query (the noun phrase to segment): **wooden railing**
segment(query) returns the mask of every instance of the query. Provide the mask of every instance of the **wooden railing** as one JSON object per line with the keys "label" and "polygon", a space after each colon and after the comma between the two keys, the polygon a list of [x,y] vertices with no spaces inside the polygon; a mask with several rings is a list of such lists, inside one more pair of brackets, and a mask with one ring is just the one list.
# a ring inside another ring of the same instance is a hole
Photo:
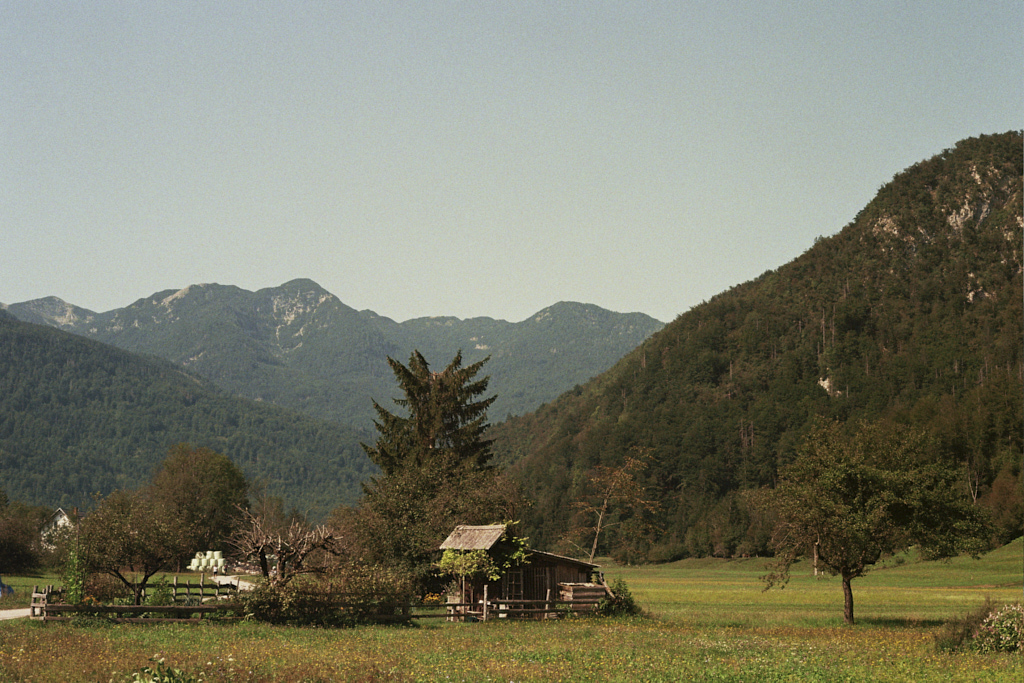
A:
{"label": "wooden railing", "polygon": [[[162,606],[142,605],[64,605],[64,591],[47,585],[41,592],[36,585],[33,590],[30,614],[31,619],[47,621],[66,621],[80,615],[101,616],[120,623],[144,623],[197,622],[215,613],[229,613],[224,618],[237,618],[240,608],[236,603],[224,601],[226,594],[234,594],[236,588],[201,582],[193,585],[189,581],[182,584],[176,581],[170,585],[176,603],[194,598],[202,604],[178,604]],[[367,615],[368,620],[382,623],[423,619],[442,618],[452,621],[486,621],[491,619],[520,618],[554,619],[593,612],[601,600],[594,598],[569,600],[553,599],[506,599],[488,600],[485,591],[484,599],[474,602],[441,603],[434,605],[421,605],[404,609],[402,613]]]}
{"label": "wooden railing", "polygon": [[45,621],[66,621],[78,616],[99,616],[108,617],[119,623],[145,623],[152,624],[178,622],[198,623],[203,617],[217,612],[230,614],[230,618],[237,618],[238,606],[228,603],[221,604],[157,606],[137,605],[99,605],[95,606],[56,604],[45,604],[38,609],[39,617],[34,613],[33,618]]}
{"label": "wooden railing", "polygon": [[447,603],[443,605],[446,609],[443,614],[415,614],[412,618],[435,618],[444,617],[451,621],[474,620],[484,621],[494,618],[530,618],[553,619],[568,615],[593,612],[606,595],[606,589],[596,587],[592,590],[588,590],[582,597],[565,599],[564,595],[559,599],[553,599],[552,590],[548,588],[545,599],[508,599],[500,598],[492,600],[488,598],[488,587],[484,585],[482,599],[476,602]]}
{"label": "wooden railing", "polygon": [[[184,622],[195,622],[212,613],[237,610],[236,606],[223,601],[237,593],[237,584],[208,582],[201,576],[200,581],[194,584],[190,580],[180,584],[176,576],[169,586],[174,604],[162,606],[142,605],[65,605],[66,594],[63,589],[55,589],[51,584],[42,588],[34,585],[30,607],[30,618],[44,621],[67,620],[79,615],[109,616],[116,622],[154,623],[179,621]],[[177,604],[183,602],[196,602],[200,604]]]}
{"label": "wooden railing", "polygon": [[599,601],[589,600],[500,600],[486,602],[480,601],[473,603],[448,603],[436,606],[445,608],[443,612],[424,612],[432,607],[421,606],[409,617],[415,619],[446,618],[450,621],[484,621],[496,618],[531,618],[556,619],[564,616],[592,613]]}

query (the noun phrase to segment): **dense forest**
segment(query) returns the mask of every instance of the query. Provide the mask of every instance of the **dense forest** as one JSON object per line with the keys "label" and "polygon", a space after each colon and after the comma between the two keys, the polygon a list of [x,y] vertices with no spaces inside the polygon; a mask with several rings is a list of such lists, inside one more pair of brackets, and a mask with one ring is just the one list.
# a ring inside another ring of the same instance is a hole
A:
{"label": "dense forest", "polygon": [[1022,137],[1018,131],[970,139],[895,176],[841,233],[820,240],[794,261],[723,293],[681,315],[603,375],[533,413],[496,426],[492,433],[500,460],[509,465],[536,502],[524,520],[536,547],[557,547],[571,523],[573,502],[585,497],[594,468],[620,466],[630,453],[649,463],[639,476],[658,505],[656,512],[619,519],[604,538],[601,549],[629,560],[665,560],[687,556],[760,554],[766,547],[766,525],[747,508],[743,491],[771,485],[817,418],[832,418],[852,426],[863,421],[893,421],[923,430],[932,440],[933,458],[960,473],[964,495],[993,510],[995,543],[1021,535],[1021,461],[1024,414],[1022,380]]}
{"label": "dense forest", "polygon": [[172,446],[181,443],[210,448],[231,458],[258,487],[319,518],[341,503],[355,503],[361,492],[360,484],[377,471],[358,444],[369,436],[273,406],[234,397],[177,365],[155,358],[138,356],[52,328],[21,322],[0,310],[0,483],[11,499],[42,505],[89,508],[94,494],[105,494],[120,488],[136,488],[149,479]]}

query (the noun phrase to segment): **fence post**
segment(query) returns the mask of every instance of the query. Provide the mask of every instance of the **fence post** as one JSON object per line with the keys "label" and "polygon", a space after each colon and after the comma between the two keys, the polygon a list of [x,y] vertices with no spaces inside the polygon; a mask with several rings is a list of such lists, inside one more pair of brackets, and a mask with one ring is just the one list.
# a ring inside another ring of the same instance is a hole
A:
{"label": "fence post", "polygon": [[486,621],[488,617],[488,587],[486,582],[483,587],[483,601],[482,620]]}

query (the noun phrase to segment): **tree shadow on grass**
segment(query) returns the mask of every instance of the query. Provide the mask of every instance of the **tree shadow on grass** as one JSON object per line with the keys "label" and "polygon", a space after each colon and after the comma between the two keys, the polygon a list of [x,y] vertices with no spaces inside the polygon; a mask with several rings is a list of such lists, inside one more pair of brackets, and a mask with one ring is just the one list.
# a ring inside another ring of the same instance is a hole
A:
{"label": "tree shadow on grass", "polygon": [[940,627],[948,621],[944,619],[925,619],[910,617],[858,617],[855,622],[859,625],[871,626],[881,628],[899,629],[908,628],[927,628]]}

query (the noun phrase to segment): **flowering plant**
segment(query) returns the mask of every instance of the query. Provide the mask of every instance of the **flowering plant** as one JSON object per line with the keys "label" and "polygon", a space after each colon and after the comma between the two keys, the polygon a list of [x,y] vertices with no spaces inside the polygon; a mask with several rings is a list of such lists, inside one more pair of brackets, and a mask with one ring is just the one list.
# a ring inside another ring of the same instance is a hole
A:
{"label": "flowering plant", "polygon": [[985,652],[1015,652],[1024,651],[1024,607],[1018,603],[1005,605],[999,609],[989,614],[980,625],[975,635],[975,644],[978,650]]}

